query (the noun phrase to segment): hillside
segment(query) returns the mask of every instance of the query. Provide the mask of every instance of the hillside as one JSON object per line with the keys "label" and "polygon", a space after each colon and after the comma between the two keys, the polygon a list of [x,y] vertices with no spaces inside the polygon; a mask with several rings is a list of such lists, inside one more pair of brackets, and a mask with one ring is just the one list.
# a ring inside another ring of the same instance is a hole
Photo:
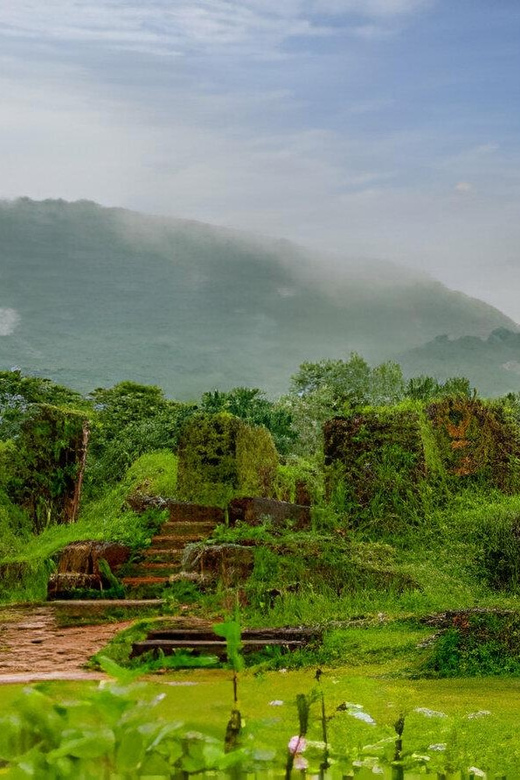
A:
{"label": "hillside", "polygon": [[423,374],[433,375],[440,380],[456,375],[466,375],[483,395],[490,396],[520,391],[520,334],[506,329],[500,328],[495,330],[486,338],[471,336],[452,339],[445,335],[439,337],[398,357],[404,372],[407,376]]}
{"label": "hillside", "polygon": [[[267,240],[195,222],[153,217],[118,209],[107,209],[91,202],[35,201],[24,199],[0,204],[0,370],[14,366],[84,390],[126,379],[161,385],[171,397],[187,398],[213,386],[224,388],[246,384],[284,392],[290,376],[302,361],[345,356],[355,349],[374,362],[417,348],[439,335],[485,337],[500,327],[514,331],[517,325],[493,307],[448,289],[425,275],[384,263],[356,264],[310,253],[286,241]],[[464,364],[455,373],[465,373]]]}

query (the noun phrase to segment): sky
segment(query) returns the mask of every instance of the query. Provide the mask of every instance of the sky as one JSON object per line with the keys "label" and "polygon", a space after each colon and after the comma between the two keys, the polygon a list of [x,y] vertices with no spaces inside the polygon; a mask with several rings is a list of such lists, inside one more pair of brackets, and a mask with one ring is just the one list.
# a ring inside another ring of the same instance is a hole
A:
{"label": "sky", "polygon": [[491,302],[520,322],[520,2],[515,0],[47,0],[0,0],[0,197],[92,199],[102,204],[205,221],[290,239],[304,245],[338,253],[338,257],[387,259],[426,271],[452,287]]}

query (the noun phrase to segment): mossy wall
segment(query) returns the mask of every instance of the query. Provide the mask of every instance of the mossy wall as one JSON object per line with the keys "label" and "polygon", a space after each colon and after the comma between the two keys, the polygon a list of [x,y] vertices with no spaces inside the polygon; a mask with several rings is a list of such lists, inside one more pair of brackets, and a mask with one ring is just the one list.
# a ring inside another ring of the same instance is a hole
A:
{"label": "mossy wall", "polygon": [[357,516],[402,516],[418,510],[422,506],[423,490],[428,474],[427,455],[432,458],[423,441],[422,430],[424,422],[419,408],[406,407],[390,409],[368,409],[345,418],[335,418],[324,425],[324,442],[327,496],[337,507]]}
{"label": "mossy wall", "polygon": [[241,424],[238,430],[236,440],[237,495],[256,497],[271,497],[274,493],[274,485],[278,464],[278,455],[270,432],[265,428]]}
{"label": "mossy wall", "polygon": [[454,396],[425,405],[414,403],[391,408],[367,408],[346,418],[335,418],[324,425],[327,495],[334,504],[356,517],[407,518],[426,514],[432,500],[436,504],[449,494],[453,494],[471,484],[510,493],[520,491],[520,439],[518,429],[503,407],[468,397]]}
{"label": "mossy wall", "polygon": [[84,460],[88,429],[84,414],[61,409],[50,405],[37,404],[24,422],[15,442],[3,448],[0,474],[5,492],[12,502],[26,511],[35,531],[39,532],[52,523],[71,522],[76,518],[79,500],[79,481]]}
{"label": "mossy wall", "polygon": [[271,435],[265,428],[251,426],[226,412],[214,415],[197,415],[187,422],[180,439],[178,451],[178,473],[177,496],[180,500],[225,507],[234,496],[248,496],[271,497],[274,491],[274,480],[278,463],[278,457]]}
{"label": "mossy wall", "polygon": [[520,491],[520,438],[518,429],[513,420],[509,418],[506,410],[494,404],[464,397],[451,397],[434,402],[427,407],[427,415],[433,429],[444,466],[449,475],[460,478],[462,483],[470,481],[479,481],[508,493]]}

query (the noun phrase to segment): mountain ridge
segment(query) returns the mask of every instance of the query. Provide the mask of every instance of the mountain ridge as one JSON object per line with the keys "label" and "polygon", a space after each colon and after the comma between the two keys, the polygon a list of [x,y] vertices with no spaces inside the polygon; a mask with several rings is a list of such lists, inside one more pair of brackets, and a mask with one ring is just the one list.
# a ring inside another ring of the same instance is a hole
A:
{"label": "mountain ridge", "polygon": [[449,289],[426,275],[380,261],[338,260],[280,239],[272,239],[192,220],[146,215],[116,207],[108,208],[89,201],[33,200],[0,201],[0,327],[1,369],[16,366],[84,390],[126,379],[162,385],[169,395],[188,398],[210,388],[253,384],[276,394],[286,389],[290,376],[302,361],[345,356],[356,349],[374,363],[418,348],[445,331],[452,339],[468,335],[486,337],[499,327],[515,332],[517,324],[488,304]]}

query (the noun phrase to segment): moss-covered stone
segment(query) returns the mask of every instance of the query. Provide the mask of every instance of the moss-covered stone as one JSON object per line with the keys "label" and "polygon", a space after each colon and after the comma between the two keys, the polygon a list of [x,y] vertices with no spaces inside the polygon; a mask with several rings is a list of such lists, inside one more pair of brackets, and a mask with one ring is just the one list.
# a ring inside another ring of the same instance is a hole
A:
{"label": "moss-covered stone", "polygon": [[236,495],[269,496],[273,495],[278,456],[271,435],[265,428],[249,426],[241,420],[226,413],[213,415],[199,415],[190,419],[181,436],[178,452],[179,459],[177,496],[180,500],[224,507]]}
{"label": "moss-covered stone", "polygon": [[228,506],[229,524],[232,526],[238,523],[243,523],[253,526],[258,526],[268,523],[270,530],[277,532],[285,530],[311,530],[312,523],[310,507],[266,498],[241,497],[233,499]]}
{"label": "moss-covered stone", "polygon": [[324,425],[325,455],[328,497],[338,506],[354,515],[367,514],[374,516],[389,515],[403,516],[411,507],[415,511],[422,502],[423,494],[422,489],[428,474],[427,454],[422,434],[421,410],[411,407],[392,409],[369,409],[346,418],[335,418]]}
{"label": "moss-covered stone", "polygon": [[333,419],[324,425],[327,495],[334,504],[355,518],[380,518],[401,520],[426,515],[433,499],[437,506],[444,496],[455,493],[472,483],[510,493],[520,491],[520,438],[518,428],[502,406],[467,397],[452,396],[427,404],[407,403],[391,408],[367,408],[348,417]]}
{"label": "moss-covered stone", "polygon": [[11,501],[26,510],[33,523],[34,530],[40,531],[51,523],[72,521],[76,518],[79,506],[81,482],[88,440],[88,425],[84,414],[45,404],[35,404],[31,413],[24,421],[14,443],[3,449],[1,466],[0,470],[4,489]]}
{"label": "moss-covered stone", "polygon": [[451,397],[434,402],[428,406],[427,413],[435,434],[440,454],[447,473],[455,477],[482,481],[505,492],[517,492],[520,488],[520,440],[518,428],[512,420],[508,419],[506,410],[495,405],[464,397]]}

